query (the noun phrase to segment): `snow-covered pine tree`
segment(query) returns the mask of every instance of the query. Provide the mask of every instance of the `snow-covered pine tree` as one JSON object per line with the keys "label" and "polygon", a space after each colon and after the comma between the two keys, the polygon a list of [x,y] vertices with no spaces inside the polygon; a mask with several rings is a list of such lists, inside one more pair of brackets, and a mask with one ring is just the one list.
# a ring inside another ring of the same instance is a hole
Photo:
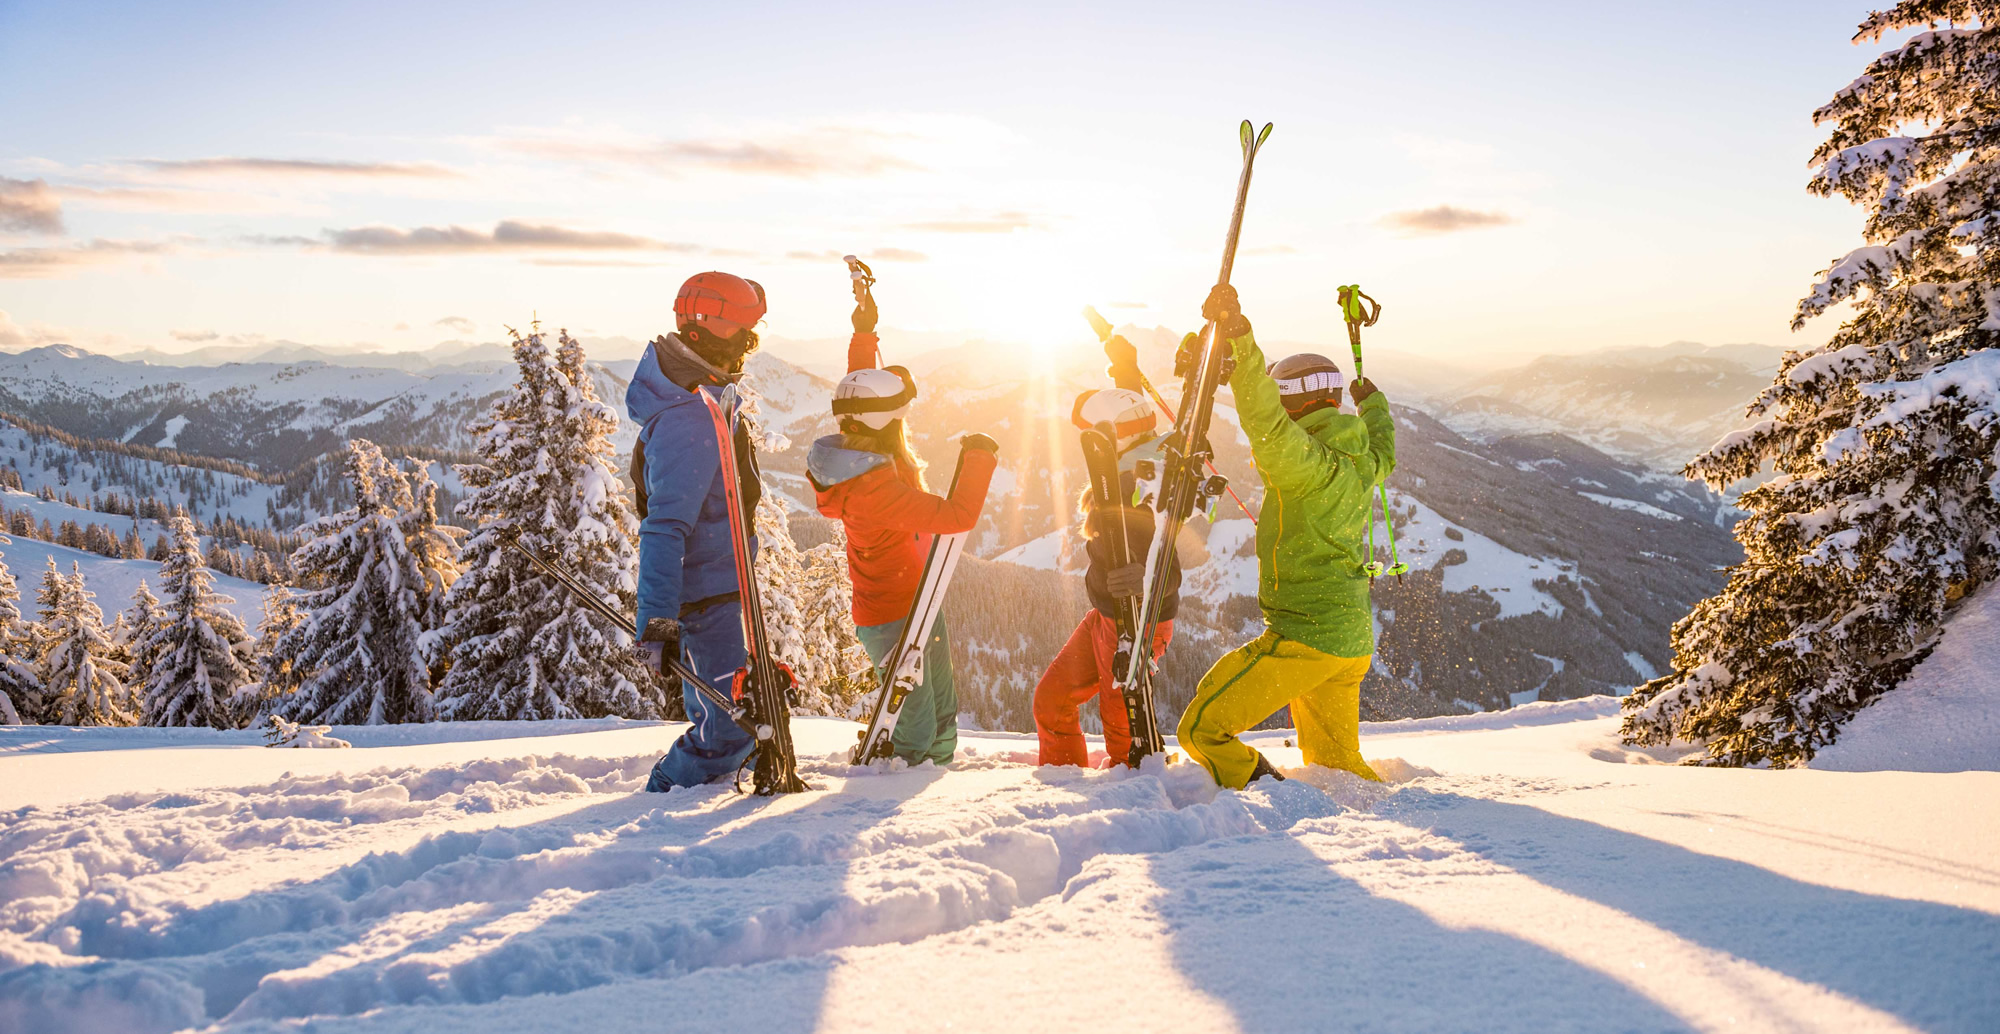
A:
{"label": "snow-covered pine tree", "polygon": [[[802,552],[791,535],[787,507],[782,493],[763,491],[753,520],[758,541],[757,570],[760,597],[774,656],[791,668],[798,684],[799,712],[856,716],[863,705],[862,697],[874,687],[870,664],[856,634],[851,611],[851,591],[843,538],[837,530],[835,541]],[[752,376],[739,382],[743,416],[751,422],[760,453],[786,452],[792,444],[788,436],[766,429],[761,418],[762,397]]]}
{"label": "snow-covered pine tree", "polygon": [[36,598],[42,612],[39,661],[44,700],[44,721],[61,725],[133,725],[138,717],[132,693],[125,682],[126,669],[112,657],[114,648],[102,624],[102,614],[76,563],[70,575],[61,574],[51,556]]}
{"label": "snow-covered pine tree", "polygon": [[137,652],[148,656],[147,668],[135,670],[135,681],[143,680],[142,698],[145,724],[157,726],[202,726],[229,730],[241,725],[231,703],[240,687],[255,677],[237,655],[237,648],[249,640],[244,625],[224,604],[236,602],[214,591],[214,575],[204,563],[198,536],[185,510],[177,508],[167,522],[174,546],[160,567],[166,598],[162,615]]}
{"label": "snow-covered pine tree", "polygon": [[1908,0],[1863,22],[1857,41],[1919,27],[1814,114],[1834,129],[1814,155],[1813,194],[1841,196],[1866,209],[1865,245],[1834,262],[1800,304],[1793,327],[1851,300],[1855,313],[1823,348],[1790,354],[1750,410],[1757,423],[1723,438],[1685,471],[1719,489],[1770,465],[1777,476],[1741,496],[1749,516],[1735,530],[1747,553],[1719,595],[1700,603],[1674,627],[1675,671],[1640,688],[1628,701],[1623,733],[1631,743],[1701,743],[1704,764],[1796,766],[1836,738],[1841,722],[1899,681],[1932,644],[1948,607],[1994,577],[2000,556],[2000,283],[2000,63],[2000,4],[1989,0]]}
{"label": "snow-covered pine tree", "polygon": [[[33,666],[34,644],[38,628],[23,619],[18,604],[20,597],[16,578],[0,556],[0,709],[0,724],[16,724],[39,721],[43,710],[42,684]],[[0,545],[12,545],[12,540],[0,535]]]}
{"label": "snow-covered pine tree", "polygon": [[560,565],[623,614],[636,611],[636,522],[620,482],[610,437],[618,427],[617,412],[597,399],[580,345],[562,331],[553,357],[538,332],[514,337],[513,350],[520,374],[514,390],[472,427],[483,463],[456,468],[470,492],[455,512],[478,523],[460,555],[465,571],[446,599],[446,621],[425,643],[433,662],[448,665],[438,690],[438,717],[452,719],[535,719],[612,716],[656,718],[662,688],[631,645],[630,633],[589,610],[529,562],[516,544]]}
{"label": "snow-covered pine tree", "polygon": [[157,597],[152,593],[146,580],[142,579],[134,593],[132,606],[120,616],[126,637],[125,649],[127,662],[134,681],[143,684],[146,672],[150,669],[153,656],[149,643],[151,635],[158,629],[164,614]]}
{"label": "snow-covered pine tree", "polygon": [[[352,439],[344,469],[355,496],[355,506],[309,523],[302,531],[311,538],[292,555],[292,566],[312,589],[300,595],[306,619],[279,639],[274,651],[293,666],[300,680],[297,690],[279,702],[275,711],[294,721],[319,724],[380,724],[428,720],[432,712],[430,671],[419,649],[428,616],[438,613],[438,597],[448,591],[448,573],[425,565],[432,546],[413,542],[411,535],[438,527],[419,516],[412,476],[384,457],[380,448],[365,439]],[[418,477],[419,490],[429,478]]]}
{"label": "snow-covered pine tree", "polygon": [[258,627],[258,638],[253,652],[258,680],[256,692],[247,699],[239,694],[239,710],[255,722],[256,717],[277,708],[282,700],[297,690],[300,680],[290,658],[278,651],[277,645],[284,635],[303,622],[304,616],[298,605],[298,591],[283,585],[272,585],[263,596],[263,614]]}

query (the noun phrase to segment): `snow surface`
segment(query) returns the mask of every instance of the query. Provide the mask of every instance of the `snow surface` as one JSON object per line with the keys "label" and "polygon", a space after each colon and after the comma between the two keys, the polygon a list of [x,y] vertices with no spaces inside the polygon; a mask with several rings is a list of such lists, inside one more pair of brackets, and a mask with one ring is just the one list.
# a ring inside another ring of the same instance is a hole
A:
{"label": "snow surface", "polygon": [[1988,588],[1968,600],[1948,619],[1943,635],[1933,652],[1897,687],[1857,713],[1841,731],[1835,743],[1819,752],[1810,763],[1811,768],[1851,772],[1889,770],[1944,772],[1972,770],[2000,771],[2000,646],[2000,591]]}
{"label": "snow surface", "polygon": [[[1394,783],[1378,786],[1319,769],[1219,794],[1192,764],[1107,772],[1031,767],[1032,737],[969,732],[951,768],[853,769],[836,760],[857,727],[831,718],[795,722],[811,793],[756,800],[717,786],[659,796],[634,792],[678,727],[618,721],[335,729],[354,750],[264,750],[253,731],[0,728],[0,876],[0,1031],[69,1031],[647,1031],[1070,1030],[1080,1018],[1116,1029],[1469,1031],[2000,1030],[1999,773],[1756,771],[1665,766],[1672,756],[1618,746],[1614,700],[1595,698],[1475,715],[1365,726],[1363,750]],[[1299,764],[1283,730],[1252,737],[1279,765]]]}

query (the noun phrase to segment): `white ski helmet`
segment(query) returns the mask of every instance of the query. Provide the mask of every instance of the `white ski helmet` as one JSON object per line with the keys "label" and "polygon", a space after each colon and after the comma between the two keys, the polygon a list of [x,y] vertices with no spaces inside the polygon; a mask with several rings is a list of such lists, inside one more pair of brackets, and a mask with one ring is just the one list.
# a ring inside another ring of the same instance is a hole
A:
{"label": "white ski helmet", "polygon": [[1338,407],[1345,378],[1340,368],[1333,360],[1322,355],[1311,353],[1297,353],[1274,362],[1266,369],[1278,386],[1282,405],[1295,420],[1313,409],[1328,405]]}
{"label": "white ski helmet", "polygon": [[1087,391],[1079,395],[1073,408],[1072,421],[1080,430],[1087,430],[1104,423],[1112,424],[1120,451],[1127,448],[1138,438],[1155,430],[1157,418],[1154,408],[1142,393],[1130,389],[1115,388]]}
{"label": "white ski helmet", "polygon": [[843,423],[854,420],[873,430],[880,431],[896,420],[905,416],[917,393],[913,379],[906,369],[897,366],[885,369],[860,369],[847,374],[836,386],[831,412]]}

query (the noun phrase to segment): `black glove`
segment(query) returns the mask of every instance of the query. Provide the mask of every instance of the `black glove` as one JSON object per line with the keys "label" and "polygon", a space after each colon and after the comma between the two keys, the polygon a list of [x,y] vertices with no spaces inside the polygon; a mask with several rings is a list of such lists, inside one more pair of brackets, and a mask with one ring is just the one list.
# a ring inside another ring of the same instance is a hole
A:
{"label": "black glove", "polygon": [[1380,393],[1378,388],[1366,377],[1355,380],[1350,387],[1350,394],[1357,406],[1369,397]]}
{"label": "black glove", "polygon": [[1136,597],[1143,595],[1145,584],[1145,563],[1133,563],[1122,567],[1109,570],[1106,574],[1105,584],[1107,592],[1115,598]]}
{"label": "black glove", "polygon": [[999,444],[991,437],[982,433],[970,433],[963,436],[960,440],[961,450],[978,450],[997,454]]}
{"label": "black glove", "polygon": [[1184,377],[1200,362],[1199,334],[1192,332],[1185,334],[1177,350],[1175,365],[1175,377]]}
{"label": "black glove", "polygon": [[859,334],[874,333],[878,320],[878,310],[871,292],[864,291],[853,312],[851,318],[854,331]]}
{"label": "black glove", "polygon": [[1215,322],[1225,341],[1243,337],[1250,333],[1250,324],[1242,314],[1237,294],[1233,286],[1225,283],[1216,285],[1202,306],[1202,314],[1205,319]]}
{"label": "black glove", "polygon": [[670,658],[676,661],[681,660],[683,631],[680,622],[671,618],[655,617],[648,620],[640,644],[650,666],[657,672],[664,674],[667,669],[666,660]]}

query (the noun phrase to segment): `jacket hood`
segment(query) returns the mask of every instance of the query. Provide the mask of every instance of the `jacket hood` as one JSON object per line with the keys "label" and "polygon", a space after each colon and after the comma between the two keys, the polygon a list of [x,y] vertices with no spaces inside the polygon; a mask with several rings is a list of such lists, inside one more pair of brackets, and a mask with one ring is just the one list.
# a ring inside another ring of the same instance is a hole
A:
{"label": "jacket hood", "polygon": [[638,364],[628,388],[626,399],[628,414],[633,421],[643,426],[656,414],[692,397],[693,386],[705,384],[719,386],[732,383],[741,377],[722,373],[693,352],[677,335],[664,335],[649,343]]}
{"label": "jacket hood", "polygon": [[891,463],[891,457],[883,454],[845,447],[841,435],[822,436],[814,442],[808,453],[807,470],[817,489],[826,491]]}
{"label": "jacket hood", "polygon": [[1369,442],[1366,424],[1360,416],[1328,408],[1309,413],[1298,421],[1299,426],[1319,442],[1343,454],[1354,455],[1365,451]]}

